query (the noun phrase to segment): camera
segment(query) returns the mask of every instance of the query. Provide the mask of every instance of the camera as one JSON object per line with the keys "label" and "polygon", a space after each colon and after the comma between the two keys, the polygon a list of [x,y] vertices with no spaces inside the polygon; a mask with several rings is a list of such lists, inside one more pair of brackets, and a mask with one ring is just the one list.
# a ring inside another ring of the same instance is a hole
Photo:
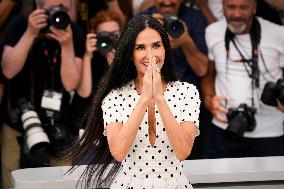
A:
{"label": "camera", "polygon": [[97,47],[99,52],[103,55],[104,55],[109,52],[114,48],[115,48],[116,43],[118,39],[118,36],[114,34],[116,33],[114,32],[98,32],[97,35]]}
{"label": "camera", "polygon": [[184,32],[184,27],[183,22],[176,17],[171,15],[164,15],[164,22],[166,30],[169,34],[171,36],[174,38],[179,38]]}
{"label": "camera", "polygon": [[68,131],[69,130],[68,125],[63,124],[63,117],[66,119],[64,119],[66,122],[68,118],[64,117],[64,111],[62,111],[62,103],[63,93],[56,91],[52,89],[44,89],[41,104],[41,110],[44,122],[44,127],[46,131],[51,142],[51,146],[50,151],[51,155],[56,155],[67,146],[71,143],[70,140],[72,139],[70,134],[70,137]]}
{"label": "camera", "polygon": [[256,126],[256,122],[255,117],[256,109],[252,107],[249,107],[247,104],[243,103],[244,104],[240,104],[237,108],[229,108],[229,110],[227,114],[228,124],[228,128],[225,130],[224,135],[224,139],[226,143],[233,146],[238,145],[242,139],[245,131],[252,131],[254,130]]}
{"label": "camera", "polygon": [[271,81],[266,83],[263,90],[261,97],[261,100],[264,104],[272,106],[277,106],[277,99],[279,100],[281,104],[284,104],[284,80],[282,79],[278,79],[276,83]]}
{"label": "camera", "polygon": [[50,6],[50,7],[46,9],[46,13],[48,16],[48,22],[47,27],[42,31],[46,33],[49,32],[49,28],[51,25],[57,28],[58,29],[66,29],[66,28],[71,22],[71,20],[67,12],[66,8],[65,8],[62,6]]}
{"label": "camera", "polygon": [[23,127],[25,132],[26,138],[26,143],[28,147],[30,154],[36,157],[39,157],[42,162],[42,165],[48,165],[50,143],[49,139],[47,135],[44,131],[42,127],[41,121],[39,117],[32,104],[28,102],[24,99],[19,99],[18,103],[21,114],[21,119]]}

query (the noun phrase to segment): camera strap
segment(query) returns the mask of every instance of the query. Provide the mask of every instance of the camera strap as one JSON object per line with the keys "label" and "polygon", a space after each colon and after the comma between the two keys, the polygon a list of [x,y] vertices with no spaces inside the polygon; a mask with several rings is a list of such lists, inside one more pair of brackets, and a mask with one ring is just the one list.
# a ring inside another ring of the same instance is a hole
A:
{"label": "camera strap", "polygon": [[[228,76],[229,64],[228,65],[229,62],[230,42],[232,42],[235,48],[239,54],[241,58],[242,59],[237,62],[242,62],[246,71],[248,75],[252,80],[252,107],[254,107],[254,91],[255,87],[259,89],[259,84],[260,72],[258,64],[258,48],[260,43],[261,35],[261,29],[259,21],[254,16],[250,32],[250,36],[252,49],[252,58],[250,59],[246,59],[244,55],[241,52],[236,43],[235,38],[235,33],[231,32],[229,28],[228,27],[225,34],[225,38],[226,58],[226,77]],[[226,105],[227,107],[227,103],[226,101]],[[228,79],[225,80],[228,81]]]}
{"label": "camera strap", "polygon": [[47,61],[48,67],[49,65],[51,75],[50,78],[50,84],[49,88],[55,89],[55,72],[56,67],[60,62],[61,61],[60,58],[61,53],[59,48],[56,44],[56,46],[48,47],[48,46],[44,40],[43,43],[43,50],[44,48],[43,54],[45,57]]}
{"label": "camera strap", "polygon": [[91,32],[89,26],[89,20],[88,5],[88,1],[86,0],[81,1],[83,0],[81,0],[79,4],[79,11],[81,22],[84,22],[82,23],[86,26],[86,30],[88,33]]}

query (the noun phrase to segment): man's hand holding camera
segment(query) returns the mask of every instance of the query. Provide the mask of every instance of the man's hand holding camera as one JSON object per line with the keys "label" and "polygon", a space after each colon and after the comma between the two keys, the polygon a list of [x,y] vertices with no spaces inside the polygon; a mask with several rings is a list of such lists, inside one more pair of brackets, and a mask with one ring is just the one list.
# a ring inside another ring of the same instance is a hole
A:
{"label": "man's hand holding camera", "polygon": [[68,47],[73,46],[73,35],[72,30],[70,25],[69,24],[65,30],[61,29],[57,29],[56,27],[52,26],[49,28],[51,32],[46,34],[48,36],[58,41],[62,48],[63,47]]}
{"label": "man's hand holding camera", "polygon": [[[47,27],[48,27],[48,31],[46,35],[56,40],[60,43],[61,46],[67,46],[72,44],[72,30],[70,24],[65,28],[57,28],[51,24],[51,26],[49,26],[49,19],[50,15],[47,14],[47,10],[43,9],[36,9],[29,15],[28,22],[28,26],[27,31],[31,33],[34,38],[38,36],[41,31],[42,30]],[[58,21],[63,23],[60,24],[66,24],[64,22],[68,23],[68,20],[64,21],[62,20]]]}
{"label": "man's hand holding camera", "polygon": [[86,40],[86,48],[84,57],[89,58],[87,59],[91,59],[93,56],[94,51],[98,50],[97,49],[97,41],[96,34],[94,33],[89,33],[88,35],[87,33]]}
{"label": "man's hand holding camera", "polygon": [[168,15],[162,15],[158,13],[155,13],[151,15],[158,20],[161,24],[165,26],[167,31],[168,31],[169,37],[171,44],[172,48],[178,48],[183,46],[187,41],[191,41],[193,42],[191,38],[188,33],[188,29],[186,24],[181,20],[174,16]]}
{"label": "man's hand holding camera", "polygon": [[226,115],[228,113],[228,109],[223,106],[224,103],[221,103],[227,98],[223,96],[210,95],[206,95],[204,98],[204,101],[205,105],[210,111],[214,118],[215,118],[219,121],[225,123],[228,121]]}
{"label": "man's hand holding camera", "polygon": [[179,38],[175,38],[171,36],[169,36],[169,37],[171,44],[172,48],[178,48],[182,47],[181,48],[188,43],[194,43],[191,37],[188,32],[188,29],[186,25],[183,21],[181,21],[183,25],[184,29],[184,31],[181,36],[177,37]]}
{"label": "man's hand holding camera", "polygon": [[35,38],[37,37],[41,29],[45,28],[47,25],[48,24],[47,21],[48,16],[45,14],[45,10],[43,9],[37,9],[31,13],[28,18],[28,26],[27,31]]}
{"label": "man's hand holding camera", "polygon": [[277,107],[280,111],[284,112],[284,104],[283,104],[279,101],[277,101],[278,105],[278,107]]}

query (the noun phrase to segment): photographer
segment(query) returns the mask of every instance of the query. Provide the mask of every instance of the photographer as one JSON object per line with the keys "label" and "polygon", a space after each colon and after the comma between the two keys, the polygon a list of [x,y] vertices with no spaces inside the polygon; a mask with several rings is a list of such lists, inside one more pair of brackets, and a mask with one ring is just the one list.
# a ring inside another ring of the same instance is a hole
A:
{"label": "photographer", "polygon": [[[53,138],[58,137],[61,133],[55,136],[50,131],[63,129],[58,127],[63,126],[68,118],[69,92],[76,89],[80,80],[81,66],[81,58],[83,53],[84,47],[81,43],[85,39],[78,29],[70,22],[70,18],[67,13],[70,7],[71,1],[61,0],[41,0],[37,1],[37,9],[32,12],[28,17],[19,16],[12,20],[6,31],[2,63],[3,73],[9,79],[6,96],[5,100],[10,117],[6,122],[10,129],[3,129],[3,136],[6,136],[3,145],[2,151],[12,149],[14,155],[6,154],[6,159],[2,159],[2,166],[6,169],[4,174],[8,175],[15,169],[20,168],[19,159],[20,153],[16,137],[25,133],[23,139],[28,139],[33,124],[27,128],[23,129],[25,120],[21,116],[25,113],[23,107],[33,107],[28,111],[34,111],[38,116],[41,122],[41,125],[49,137],[51,144],[51,155],[55,154],[57,149],[53,149]],[[38,158],[34,160],[37,161],[36,165],[22,163],[21,167],[47,165]],[[9,178],[4,184],[4,188],[12,187]],[[22,149],[24,144],[30,142],[23,140],[19,140]],[[20,103],[21,99],[25,99],[26,103]],[[15,141],[13,145],[9,145],[11,140]],[[8,163],[14,161],[13,167]],[[36,124],[39,125],[38,118]]]}
{"label": "photographer", "polygon": [[254,16],[256,11],[256,0],[223,0],[224,14],[226,19],[215,23],[209,26],[206,30],[206,40],[208,48],[210,62],[208,72],[202,81],[202,88],[206,106],[211,112],[214,118],[212,122],[213,123],[210,143],[209,154],[211,158],[247,157],[264,156],[279,156],[283,155],[283,146],[284,136],[283,126],[284,116],[283,112],[284,96],[283,71],[284,63],[284,28],[261,18]]}
{"label": "photographer", "polygon": [[[88,34],[86,40],[86,49],[83,58],[82,66],[81,79],[75,93],[74,98],[72,102],[72,118],[75,120],[71,120],[75,125],[76,127],[80,127],[83,115],[84,115],[85,111],[91,104],[93,96],[97,91],[99,82],[111,65],[113,60],[114,54],[114,50],[115,46],[120,34],[120,30],[122,26],[122,22],[116,14],[110,10],[100,10],[95,16],[90,19],[90,27],[93,32]],[[83,111],[74,111],[79,109]]]}

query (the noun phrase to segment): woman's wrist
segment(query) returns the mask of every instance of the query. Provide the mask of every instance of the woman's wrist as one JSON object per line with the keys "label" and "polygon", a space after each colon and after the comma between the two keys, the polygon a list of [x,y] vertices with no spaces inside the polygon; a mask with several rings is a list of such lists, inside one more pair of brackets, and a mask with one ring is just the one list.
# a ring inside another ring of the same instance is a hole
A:
{"label": "woman's wrist", "polygon": [[165,102],[165,99],[163,95],[158,95],[160,96],[155,97],[155,102],[158,104]]}
{"label": "woman's wrist", "polygon": [[93,56],[93,52],[89,52],[87,50],[84,54],[84,59],[91,60]]}
{"label": "woman's wrist", "polygon": [[148,106],[149,102],[150,104],[151,98],[142,96],[141,96],[139,100],[143,105]]}

